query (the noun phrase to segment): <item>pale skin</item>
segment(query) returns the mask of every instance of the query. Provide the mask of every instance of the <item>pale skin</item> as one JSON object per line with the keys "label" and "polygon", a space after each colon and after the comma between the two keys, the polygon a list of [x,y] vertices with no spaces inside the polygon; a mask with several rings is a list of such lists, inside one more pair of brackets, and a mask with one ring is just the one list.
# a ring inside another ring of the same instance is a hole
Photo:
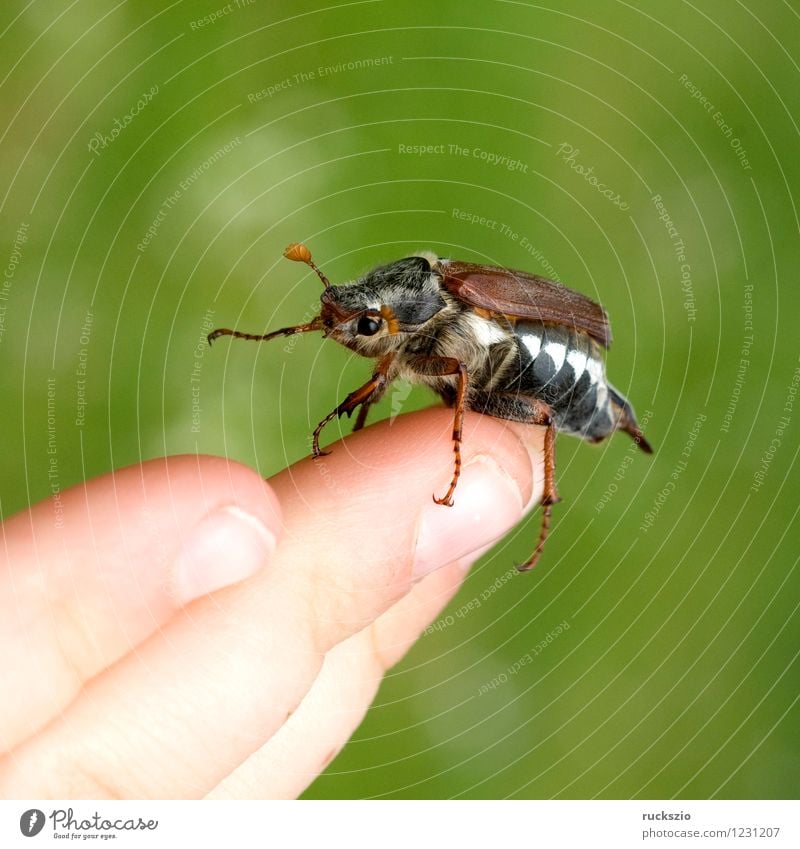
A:
{"label": "pale skin", "polygon": [[[468,412],[464,421],[463,472],[451,508],[434,504],[431,496],[444,490],[452,475],[452,411],[432,409],[375,425],[332,445],[329,457],[302,460],[265,482],[252,470],[223,458],[187,456],[162,458],[87,482],[62,493],[59,514],[49,500],[4,522],[0,574],[0,674],[6,695],[0,702],[0,796],[6,798],[291,798],[299,795],[332,760],[361,721],[387,669],[399,661],[457,591],[474,561],[540,500],[543,485],[542,428],[517,425]],[[513,563],[507,552],[493,565],[502,572]]]}

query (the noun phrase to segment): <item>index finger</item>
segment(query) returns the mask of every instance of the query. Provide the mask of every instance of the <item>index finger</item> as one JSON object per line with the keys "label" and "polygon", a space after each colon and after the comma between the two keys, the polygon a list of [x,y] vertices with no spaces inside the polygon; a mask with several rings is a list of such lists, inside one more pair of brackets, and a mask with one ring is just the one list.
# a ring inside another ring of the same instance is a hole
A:
{"label": "index finger", "polygon": [[[118,471],[63,491],[55,505],[52,498],[8,519],[0,527],[3,543],[0,553],[0,671],[8,686],[0,704],[0,752],[8,750],[62,712],[77,695],[85,682],[119,659],[159,628],[183,605],[197,595],[241,579],[264,564],[282,528],[279,505],[272,491],[251,469],[217,458],[184,456],[158,459]],[[202,573],[198,544],[207,564],[215,548],[238,549],[237,559],[214,574]]]}
{"label": "index finger", "polygon": [[199,601],[131,655],[92,682],[83,698],[39,737],[19,749],[0,775],[0,792],[42,797],[42,775],[54,784],[68,783],[86,797],[181,798],[203,796],[274,734],[297,707],[314,681],[328,650],[375,619],[413,586],[415,557],[422,547],[426,569],[449,562],[492,541],[514,524],[542,489],[541,464],[533,468],[528,450],[509,425],[475,414],[465,421],[464,473],[453,509],[434,504],[430,496],[452,474],[451,411],[437,409],[400,417],[391,429],[386,421],[347,438],[324,462],[305,460],[269,481],[280,497],[285,519],[284,535],[269,569],[242,587],[233,587],[214,603]]}

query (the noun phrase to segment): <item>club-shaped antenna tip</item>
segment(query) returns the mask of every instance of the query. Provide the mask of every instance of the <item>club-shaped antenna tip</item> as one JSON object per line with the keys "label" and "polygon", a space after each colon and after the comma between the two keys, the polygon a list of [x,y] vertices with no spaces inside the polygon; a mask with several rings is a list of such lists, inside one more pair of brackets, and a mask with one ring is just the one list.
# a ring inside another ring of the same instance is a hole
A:
{"label": "club-shaped antenna tip", "polygon": [[292,243],[286,247],[283,253],[284,257],[292,261],[301,262],[308,264],[311,260],[311,252],[303,243]]}

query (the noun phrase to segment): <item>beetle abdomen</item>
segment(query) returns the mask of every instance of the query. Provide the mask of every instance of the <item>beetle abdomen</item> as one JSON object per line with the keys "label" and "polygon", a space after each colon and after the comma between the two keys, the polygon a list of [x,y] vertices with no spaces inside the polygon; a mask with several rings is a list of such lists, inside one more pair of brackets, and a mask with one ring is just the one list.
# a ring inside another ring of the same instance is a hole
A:
{"label": "beetle abdomen", "polygon": [[501,391],[529,395],[546,403],[552,410],[559,430],[593,441],[603,438],[615,430],[618,419],[598,345],[584,332],[559,325],[547,325],[530,321],[518,321],[514,328],[519,354],[519,366],[514,375],[496,387]]}

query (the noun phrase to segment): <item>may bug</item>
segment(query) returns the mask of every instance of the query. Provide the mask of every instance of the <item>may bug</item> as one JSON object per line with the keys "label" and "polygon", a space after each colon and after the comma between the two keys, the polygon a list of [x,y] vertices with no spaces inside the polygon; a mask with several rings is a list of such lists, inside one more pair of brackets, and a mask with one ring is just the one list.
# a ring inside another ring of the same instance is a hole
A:
{"label": "may bug", "polygon": [[370,380],[354,391],[319,423],[313,434],[313,456],[320,456],[319,437],[327,422],[360,408],[353,430],[363,428],[370,406],[379,400],[396,377],[430,386],[454,412],[453,440],[456,464],[449,488],[436,502],[450,507],[460,474],[462,425],[465,408],[504,419],[546,427],[544,446],[545,471],[542,524],[537,547],[520,571],[532,569],[541,554],[548,533],[552,506],[559,500],[555,483],[555,435],[558,430],[595,443],[619,429],[629,433],[644,452],[652,452],[625,397],[607,381],[601,350],[610,346],[611,334],[604,308],[585,296],[558,283],[521,271],[445,259],[428,253],[407,257],[375,268],[352,284],[332,286],[303,244],[291,244],[283,253],[288,259],[306,263],[318,274],[324,286],[320,314],[307,323],[260,335],[219,328],[208,335],[209,343],[223,335],[260,340],[317,330],[363,356],[378,360]]}

